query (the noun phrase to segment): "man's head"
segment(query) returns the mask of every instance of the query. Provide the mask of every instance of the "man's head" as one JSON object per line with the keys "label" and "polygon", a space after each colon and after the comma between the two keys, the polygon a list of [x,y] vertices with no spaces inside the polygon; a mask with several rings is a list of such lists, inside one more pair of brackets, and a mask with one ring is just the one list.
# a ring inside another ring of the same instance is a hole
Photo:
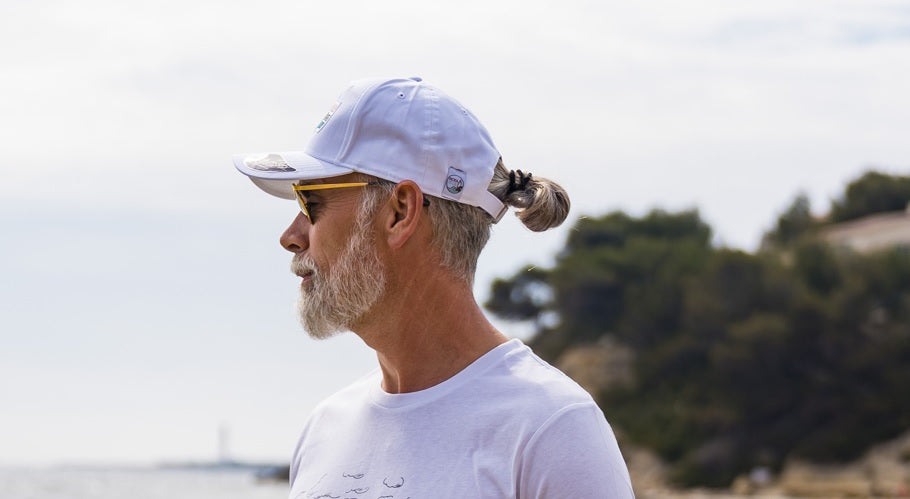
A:
{"label": "man's head", "polygon": [[[411,264],[431,263],[449,273],[450,280],[471,287],[479,253],[489,238],[491,225],[499,220],[509,205],[522,208],[517,214],[531,230],[543,230],[561,224],[570,208],[565,190],[548,180],[505,169],[489,135],[476,117],[452,98],[416,78],[354,81],[321,119],[304,151],[240,155],[234,157],[235,166],[265,192],[287,199],[299,198],[302,213],[282,237],[282,245],[295,254],[292,269],[304,279],[301,288],[301,321],[312,336],[323,337],[354,326],[386,292],[390,282],[403,282],[388,273],[398,244],[377,244],[377,237],[404,237],[390,232],[402,222],[420,220],[426,230],[421,250],[409,254]],[[390,272],[408,272],[406,264]]]}

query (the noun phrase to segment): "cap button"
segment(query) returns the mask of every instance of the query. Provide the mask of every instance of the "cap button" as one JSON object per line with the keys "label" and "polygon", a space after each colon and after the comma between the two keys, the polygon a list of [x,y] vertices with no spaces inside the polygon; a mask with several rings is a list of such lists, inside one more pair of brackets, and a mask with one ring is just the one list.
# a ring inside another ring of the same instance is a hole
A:
{"label": "cap button", "polygon": [[416,82],[422,82],[423,79],[421,77],[417,76],[414,76],[410,77],[410,79]]}

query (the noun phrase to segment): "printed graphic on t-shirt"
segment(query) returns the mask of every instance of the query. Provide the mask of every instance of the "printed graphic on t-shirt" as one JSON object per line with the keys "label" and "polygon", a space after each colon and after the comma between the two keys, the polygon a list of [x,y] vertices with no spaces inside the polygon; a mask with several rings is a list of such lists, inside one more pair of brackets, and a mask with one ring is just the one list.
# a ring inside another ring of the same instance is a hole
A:
{"label": "printed graphic on t-shirt", "polygon": [[411,499],[407,493],[406,480],[403,476],[369,477],[365,473],[353,472],[343,472],[339,475],[324,474],[314,483],[293,496],[292,499]]}

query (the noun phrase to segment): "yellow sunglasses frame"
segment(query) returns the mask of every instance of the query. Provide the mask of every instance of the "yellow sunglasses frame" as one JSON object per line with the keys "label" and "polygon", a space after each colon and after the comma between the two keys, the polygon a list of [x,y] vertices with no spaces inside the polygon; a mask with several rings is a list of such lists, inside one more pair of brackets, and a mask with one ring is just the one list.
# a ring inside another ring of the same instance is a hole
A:
{"label": "yellow sunglasses frame", "polygon": [[[354,182],[352,183],[318,184],[296,185],[291,186],[294,191],[301,211],[311,224],[314,222],[309,211],[307,201],[302,192],[308,191],[345,188],[361,187],[380,184],[377,182]],[[422,206],[427,207],[430,205],[430,199],[424,194]]]}
{"label": "yellow sunglasses frame", "polygon": [[355,182],[351,183],[318,184],[298,185],[292,185],[294,191],[301,211],[312,225],[313,222],[308,207],[306,199],[302,192],[307,191],[332,189],[345,188],[361,187],[369,185],[373,185],[376,183],[364,182]]}

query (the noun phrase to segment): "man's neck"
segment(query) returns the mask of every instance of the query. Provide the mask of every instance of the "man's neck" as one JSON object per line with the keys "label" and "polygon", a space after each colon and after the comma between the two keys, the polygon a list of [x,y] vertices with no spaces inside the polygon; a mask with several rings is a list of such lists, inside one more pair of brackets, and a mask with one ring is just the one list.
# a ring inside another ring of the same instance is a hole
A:
{"label": "man's neck", "polygon": [[423,390],[452,377],[480,357],[508,339],[492,326],[477,304],[468,283],[454,279],[445,269],[433,269],[427,273],[414,272],[407,275],[420,277],[389,283],[388,292],[354,331],[377,353],[383,376],[383,389],[390,393],[403,393]]}

